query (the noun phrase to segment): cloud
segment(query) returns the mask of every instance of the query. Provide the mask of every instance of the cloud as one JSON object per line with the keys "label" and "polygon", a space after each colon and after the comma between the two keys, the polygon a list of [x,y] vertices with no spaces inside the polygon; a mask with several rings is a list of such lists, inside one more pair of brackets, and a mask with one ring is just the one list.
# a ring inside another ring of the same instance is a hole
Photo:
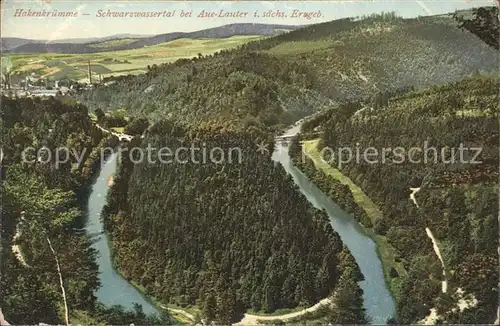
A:
{"label": "cloud", "polygon": [[[87,6],[87,4],[80,4],[75,10],[77,13],[76,17],[70,17],[66,18],[63,22],[57,25],[58,27],[54,32],[50,34],[49,41],[65,38],[65,33],[67,36],[67,30],[68,30],[73,27],[72,24],[75,19],[80,16],[82,12]],[[83,31],[87,31],[86,27],[85,29],[84,27]],[[79,29],[81,29],[82,25],[81,26],[80,24]],[[85,33],[86,34],[81,34],[83,35],[87,34]]]}

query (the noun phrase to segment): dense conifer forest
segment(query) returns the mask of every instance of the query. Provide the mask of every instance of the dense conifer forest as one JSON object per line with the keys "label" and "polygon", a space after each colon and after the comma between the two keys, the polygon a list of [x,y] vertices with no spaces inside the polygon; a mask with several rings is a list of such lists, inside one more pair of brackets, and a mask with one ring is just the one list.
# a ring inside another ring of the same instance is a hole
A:
{"label": "dense conifer forest", "polygon": [[[355,283],[363,276],[356,274],[347,274],[346,268],[358,269],[349,252],[342,254],[342,242],[333,230],[325,213],[313,208],[297,190],[283,168],[270,160],[270,153],[259,153],[254,141],[268,136],[257,129],[240,132],[210,129],[186,129],[169,121],[163,121],[152,127],[147,138],[142,140],[142,146],[150,145],[154,148],[167,147],[174,151],[185,143],[198,147],[221,148],[227,153],[232,153],[231,148],[241,149],[241,164],[235,155],[220,163],[195,164],[203,161],[203,153],[198,153],[195,159],[184,157],[169,164],[132,164],[128,155],[123,155],[120,172],[115,181],[106,211],[106,225],[111,234],[116,261],[126,277],[136,280],[152,295],[161,300],[182,306],[195,305],[202,307],[204,316],[223,324],[239,320],[247,309],[272,313],[277,309],[311,305],[331,294],[343,273],[345,279]],[[358,306],[360,318],[352,322],[364,321],[363,308]],[[129,146],[141,145],[137,137]]]}

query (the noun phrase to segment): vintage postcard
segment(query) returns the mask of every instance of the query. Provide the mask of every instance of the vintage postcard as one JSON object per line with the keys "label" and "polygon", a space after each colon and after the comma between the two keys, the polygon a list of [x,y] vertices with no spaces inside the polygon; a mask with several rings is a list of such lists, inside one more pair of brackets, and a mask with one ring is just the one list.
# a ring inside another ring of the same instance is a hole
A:
{"label": "vintage postcard", "polygon": [[491,0],[393,0],[271,1],[1,0],[0,159],[1,163],[0,268],[0,325],[192,325],[499,324],[499,17],[498,2]]}

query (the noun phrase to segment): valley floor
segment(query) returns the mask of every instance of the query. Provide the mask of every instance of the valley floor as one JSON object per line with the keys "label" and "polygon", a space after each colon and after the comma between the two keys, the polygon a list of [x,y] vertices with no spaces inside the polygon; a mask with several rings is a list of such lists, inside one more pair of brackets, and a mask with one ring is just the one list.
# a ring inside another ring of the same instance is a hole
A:
{"label": "valley floor", "polygon": [[[363,192],[361,188],[357,185],[348,177],[321,159],[321,155],[317,147],[319,139],[302,141],[302,146],[304,154],[314,161],[316,168],[320,169],[327,175],[329,175],[343,184],[348,186],[351,191],[355,201],[359,206],[363,208],[369,217],[372,223],[381,217],[382,213],[375,203]],[[406,275],[406,272],[402,264],[395,261],[396,253],[395,248],[390,245],[386,237],[376,234],[373,229],[364,227],[366,234],[376,243],[379,256],[382,262],[385,277],[388,284],[393,295],[396,295],[396,287],[391,282],[390,272],[391,268],[396,269],[399,275]]]}

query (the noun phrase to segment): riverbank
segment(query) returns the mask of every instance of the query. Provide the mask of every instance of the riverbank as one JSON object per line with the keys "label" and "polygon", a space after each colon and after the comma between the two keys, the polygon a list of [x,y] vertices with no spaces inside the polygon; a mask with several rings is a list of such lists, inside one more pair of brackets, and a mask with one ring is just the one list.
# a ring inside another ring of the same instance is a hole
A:
{"label": "riverbank", "polygon": [[127,278],[123,273],[118,266],[114,257],[112,248],[111,243],[111,236],[107,235],[106,239],[109,249],[111,257],[111,265],[115,272],[119,275],[133,287],[147,302],[153,306],[160,312],[165,311],[169,313],[172,318],[176,321],[177,325],[193,324],[197,318],[193,314],[182,308],[178,307],[173,308],[172,309],[173,305],[169,305],[163,304],[160,300],[155,297],[148,294],[145,288],[136,282]]}
{"label": "riverbank", "polygon": [[[111,266],[113,270],[134,288],[140,294],[142,298],[157,309],[160,314],[163,310],[168,311],[170,310],[162,304],[161,301],[147,293],[146,289],[139,284],[134,281],[127,278],[120,269],[115,261],[111,244],[111,239],[110,235],[106,234],[106,239],[109,249],[111,257]],[[186,324],[185,320],[174,318],[176,317],[172,316],[175,320],[181,324]]]}
{"label": "riverbank", "polygon": [[[157,313],[160,313],[166,309],[158,300],[146,294],[145,289],[134,282],[127,279],[117,265],[114,258],[112,247],[111,235],[107,233],[102,225],[103,221],[101,220],[102,208],[107,202],[106,194],[110,190],[114,183],[114,174],[118,165],[116,152],[105,158],[105,162],[95,179],[92,185],[94,187],[98,187],[92,191],[100,190],[98,188],[102,187],[103,194],[97,192],[97,198],[99,198],[100,202],[98,206],[102,206],[100,210],[96,209],[98,216],[98,220],[96,224],[101,228],[103,237],[99,241],[105,246],[101,246],[100,251],[102,254],[102,250],[107,249],[109,256],[109,263],[112,270],[114,272],[132,287],[133,287],[144,301],[141,305],[145,308],[143,303],[147,303],[156,309]],[[179,319],[174,319],[179,323],[184,324],[184,321]],[[90,204],[91,198],[89,198],[89,206]],[[87,217],[91,219],[92,215]]]}
{"label": "riverbank", "polygon": [[[382,213],[375,203],[363,192],[361,188],[354,183],[349,177],[345,176],[342,172],[330,165],[322,159],[317,147],[320,139],[302,141],[303,153],[313,161],[316,168],[348,187],[352,194],[355,202],[365,211],[373,224],[382,217]],[[397,301],[399,297],[399,293],[401,282],[401,277],[407,275],[406,271],[401,263],[396,262],[396,251],[394,247],[390,245],[386,237],[375,233],[374,228],[369,228],[359,223],[365,234],[375,242],[376,246],[376,251],[382,263],[385,281],[392,295]],[[391,278],[391,271],[393,268],[399,273],[399,278]]]}
{"label": "riverbank", "polygon": [[[140,295],[143,300],[156,309],[157,313],[162,313],[163,311],[167,311],[177,324],[189,324],[197,318],[192,314],[177,307],[171,308],[165,305],[160,300],[146,293],[146,289],[139,284],[125,277],[124,273],[120,269],[116,261],[113,251],[112,240],[112,235],[106,232],[101,219],[102,209],[96,213],[99,215],[99,219],[98,223],[102,229],[102,233],[104,236],[100,241],[105,243],[105,247],[101,247],[101,251],[106,248],[109,254],[109,259],[107,263],[109,263],[112,270],[114,272],[132,287]],[[98,187],[103,187],[104,194],[97,193],[97,198],[102,199],[102,203],[98,206],[104,206],[107,202],[106,194],[111,190],[114,184],[114,175],[119,164],[117,160],[117,153],[112,153],[113,157],[106,156],[105,160],[105,164],[96,176],[92,185],[94,187],[99,180],[100,184]],[[104,170],[106,165],[112,165],[108,172]]]}
{"label": "riverbank", "polygon": [[107,203],[107,195],[109,188],[109,177],[115,174],[117,166],[117,154],[113,153],[100,164],[100,169],[95,177],[94,177],[86,203],[84,226],[86,233],[91,237],[92,243],[92,248],[98,252],[96,262],[99,267],[99,278],[102,286],[95,293],[99,302],[106,306],[120,305],[127,309],[134,309],[134,302],[142,305],[143,311],[146,315],[159,314],[164,310],[153,304],[149,299],[134,288],[120,273],[112,263],[108,234],[104,233],[103,222],[101,218],[103,209]]}

